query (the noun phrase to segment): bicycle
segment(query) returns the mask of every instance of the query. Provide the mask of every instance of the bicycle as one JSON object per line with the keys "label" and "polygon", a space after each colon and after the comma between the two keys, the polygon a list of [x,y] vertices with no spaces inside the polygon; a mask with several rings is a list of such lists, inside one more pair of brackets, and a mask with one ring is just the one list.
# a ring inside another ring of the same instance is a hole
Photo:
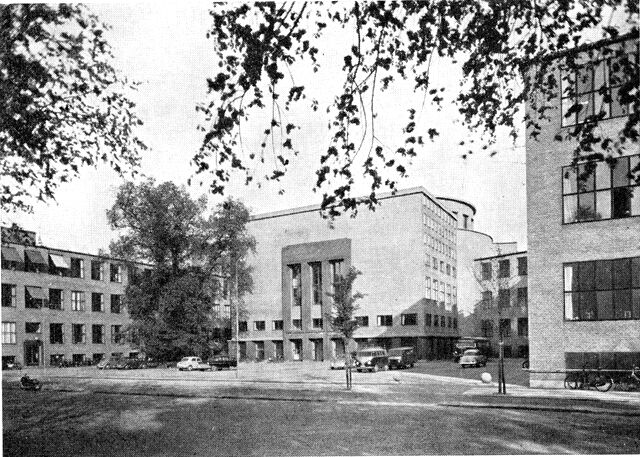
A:
{"label": "bicycle", "polygon": [[601,392],[606,392],[610,390],[613,385],[613,379],[609,376],[602,373],[600,368],[598,367],[596,371],[591,370],[587,370],[586,366],[584,366],[581,372],[576,372],[568,374],[564,382],[565,387],[572,390],[579,389],[588,389],[592,387]]}
{"label": "bicycle", "polygon": [[626,391],[640,390],[640,367],[637,366],[632,369],[630,374],[620,379],[617,384],[617,387],[619,390]]}

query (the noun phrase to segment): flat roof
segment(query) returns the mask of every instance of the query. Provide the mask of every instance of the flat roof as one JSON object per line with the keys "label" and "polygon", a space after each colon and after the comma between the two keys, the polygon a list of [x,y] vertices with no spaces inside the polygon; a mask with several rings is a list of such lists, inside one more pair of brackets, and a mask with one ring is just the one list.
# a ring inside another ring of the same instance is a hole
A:
{"label": "flat roof", "polygon": [[[423,186],[410,188],[396,191],[397,192],[389,192],[381,193],[375,197],[379,200],[388,199],[418,194],[422,194],[428,198],[455,220],[458,220],[450,211],[437,201],[438,198],[429,193]],[[250,217],[250,222],[254,221],[286,216],[311,212],[320,212],[320,204],[293,208],[254,215]],[[357,197],[356,200],[362,199],[367,197]]]}
{"label": "flat roof", "polygon": [[480,258],[474,259],[474,261],[478,261],[487,260],[504,257],[520,255],[525,254],[528,252],[526,251],[517,251],[517,252],[502,254],[497,255],[493,256]]}
{"label": "flat roof", "polygon": [[474,216],[477,212],[475,206],[464,200],[454,198],[438,196],[437,199],[451,201],[460,203],[465,205],[472,209]]}

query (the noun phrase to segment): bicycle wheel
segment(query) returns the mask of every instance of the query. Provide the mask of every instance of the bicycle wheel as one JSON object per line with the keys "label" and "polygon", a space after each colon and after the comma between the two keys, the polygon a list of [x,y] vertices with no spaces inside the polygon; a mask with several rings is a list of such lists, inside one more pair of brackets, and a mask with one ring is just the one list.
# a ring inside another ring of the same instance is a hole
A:
{"label": "bicycle wheel", "polygon": [[598,391],[602,392],[606,392],[610,390],[613,384],[613,379],[605,375],[598,375],[595,379],[593,383],[593,384]]}
{"label": "bicycle wheel", "polygon": [[564,384],[565,388],[567,388],[573,390],[577,389],[579,384],[577,376],[573,374],[569,374],[565,379]]}

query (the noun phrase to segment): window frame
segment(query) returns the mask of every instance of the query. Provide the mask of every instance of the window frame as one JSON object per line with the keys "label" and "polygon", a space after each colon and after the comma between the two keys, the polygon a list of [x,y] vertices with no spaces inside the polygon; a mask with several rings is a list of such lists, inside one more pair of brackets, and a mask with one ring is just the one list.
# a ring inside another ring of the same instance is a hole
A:
{"label": "window frame", "polygon": [[417,326],[418,324],[418,314],[416,313],[402,313],[401,316],[401,325],[404,326]]}
{"label": "window frame", "polygon": [[[2,307],[13,308],[17,308],[17,285],[8,283],[2,283]],[[4,304],[6,303],[5,299],[8,298],[9,304]],[[9,291],[9,293],[5,294],[5,291]]]}
{"label": "window frame", "polygon": [[[16,327],[16,321],[2,321],[1,324],[2,344],[10,344],[14,345],[17,344]],[[9,341],[5,341],[6,338]]]}

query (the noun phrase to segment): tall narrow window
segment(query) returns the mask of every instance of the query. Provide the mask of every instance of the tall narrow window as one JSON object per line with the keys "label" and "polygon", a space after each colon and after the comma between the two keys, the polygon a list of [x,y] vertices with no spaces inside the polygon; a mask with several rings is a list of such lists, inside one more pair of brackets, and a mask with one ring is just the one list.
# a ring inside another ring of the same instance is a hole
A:
{"label": "tall narrow window", "polygon": [[111,295],[111,304],[110,302],[111,313],[113,313],[117,314],[121,313],[122,303],[121,295],[117,295],[113,294],[115,295]]}
{"label": "tall narrow window", "polygon": [[49,331],[50,337],[50,344],[63,344],[63,323],[51,323]]}
{"label": "tall narrow window", "polygon": [[54,310],[64,310],[64,293],[62,289],[49,289],[49,309]]}
{"label": "tall narrow window", "polygon": [[85,324],[72,324],[72,343],[75,344],[79,344],[86,343],[86,335]]}
{"label": "tall narrow window", "polygon": [[525,276],[528,274],[527,263],[527,257],[519,257],[518,260],[518,275],[521,276]]}
{"label": "tall narrow window", "polygon": [[16,285],[10,284],[6,284],[2,283],[2,307],[16,307],[17,300]]}
{"label": "tall narrow window", "polygon": [[91,279],[93,280],[97,280],[101,281],[103,280],[104,272],[104,262],[100,261],[91,261]]}
{"label": "tall narrow window", "polygon": [[112,264],[114,263],[110,264],[110,278],[111,282],[120,283],[122,282],[122,266],[118,264]]}
{"label": "tall narrow window", "polygon": [[104,312],[104,295],[101,293],[94,293],[96,292],[92,293],[92,311],[95,312]]}
{"label": "tall narrow window", "polygon": [[16,322],[2,322],[2,344],[16,344]]}
{"label": "tall narrow window", "polygon": [[511,276],[510,271],[510,260],[506,259],[507,260],[500,260],[498,266],[498,278],[508,278]]}
{"label": "tall narrow window", "polygon": [[322,271],[320,262],[312,262],[310,264],[312,284],[312,301],[313,305],[322,305]]}
{"label": "tall narrow window", "polygon": [[72,311],[84,311],[85,309],[85,301],[84,292],[78,291],[72,291],[71,294],[71,307]]}
{"label": "tall narrow window", "polygon": [[330,266],[332,282],[332,292],[335,291],[335,285],[338,281],[340,277],[344,276],[343,267],[344,263],[343,259],[330,260]]}
{"label": "tall narrow window", "polygon": [[490,262],[483,262],[481,265],[481,274],[482,280],[491,280],[492,278],[492,266]]}
{"label": "tall narrow window", "polygon": [[84,260],[79,258],[73,258],[72,256],[70,263],[70,276],[76,278],[84,278]]}
{"label": "tall narrow window", "polygon": [[293,265],[289,265],[291,284],[291,300],[292,306],[302,306],[301,281],[301,264],[295,264]]}

